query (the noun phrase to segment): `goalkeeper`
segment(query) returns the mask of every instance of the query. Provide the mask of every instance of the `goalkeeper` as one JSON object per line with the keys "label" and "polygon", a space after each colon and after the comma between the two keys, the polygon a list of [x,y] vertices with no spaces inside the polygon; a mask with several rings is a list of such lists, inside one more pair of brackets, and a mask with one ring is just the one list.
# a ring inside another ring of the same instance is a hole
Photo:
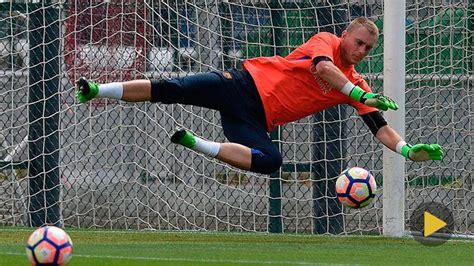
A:
{"label": "goalkeeper", "polygon": [[443,155],[442,148],[437,144],[407,144],[387,123],[379,110],[397,110],[398,106],[393,100],[380,94],[374,93],[354,68],[369,52],[377,41],[379,32],[375,24],[365,17],[359,17],[350,23],[340,37],[324,32],[318,33],[285,57],[278,56],[253,58],[243,61],[243,70],[204,73],[170,80],[138,80],[105,84],[100,85],[82,78],[78,80],[76,94],[79,101],[83,103],[95,98],[110,98],[119,99],[129,102],[148,101],[169,104],[177,103],[208,108],[220,111],[222,127],[225,135],[229,142],[218,143],[200,138],[185,130],[180,130],[173,134],[171,141],[242,169],[264,174],[270,174],[278,170],[282,163],[282,156],[267,134],[276,127],[294,121],[339,104],[348,104],[354,107],[377,139],[390,149],[413,161],[441,160]]}

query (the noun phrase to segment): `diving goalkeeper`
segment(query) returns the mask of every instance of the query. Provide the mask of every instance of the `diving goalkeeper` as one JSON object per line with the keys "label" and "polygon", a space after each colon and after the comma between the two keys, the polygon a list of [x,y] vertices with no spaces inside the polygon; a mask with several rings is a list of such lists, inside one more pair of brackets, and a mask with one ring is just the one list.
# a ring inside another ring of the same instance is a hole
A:
{"label": "diving goalkeeper", "polygon": [[179,130],[172,135],[171,141],[244,170],[265,174],[270,174],[278,170],[282,163],[282,156],[267,134],[277,126],[289,123],[339,104],[348,104],[354,107],[377,139],[390,149],[413,161],[441,160],[443,156],[442,148],[437,144],[408,144],[389,126],[379,110],[397,110],[398,106],[393,100],[380,94],[373,93],[368,85],[353,67],[366,56],[376,43],[379,33],[375,23],[364,17],[359,17],[350,23],[340,37],[324,32],[318,33],[285,57],[278,56],[253,58],[243,61],[243,70],[217,71],[168,80],[138,80],[103,84],[99,84],[82,78],[77,81],[76,96],[82,104],[94,98],[112,98],[129,102],[148,101],[169,104],[177,103],[214,109],[220,112],[223,131],[229,142],[218,143],[200,138],[185,130]]}

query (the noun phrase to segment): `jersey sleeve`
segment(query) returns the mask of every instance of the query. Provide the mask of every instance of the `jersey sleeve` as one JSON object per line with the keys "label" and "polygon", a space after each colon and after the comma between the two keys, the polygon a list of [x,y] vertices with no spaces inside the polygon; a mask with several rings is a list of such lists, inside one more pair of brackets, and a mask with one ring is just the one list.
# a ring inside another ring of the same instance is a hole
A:
{"label": "jersey sleeve", "polygon": [[311,60],[319,56],[324,56],[330,58],[334,63],[334,54],[337,44],[337,37],[330,33],[323,32],[316,34],[312,37],[305,43],[300,46],[291,53],[288,57],[290,59],[298,59],[304,56],[309,57]]}
{"label": "jersey sleeve", "polygon": [[[348,103],[352,106],[357,110],[358,115],[363,115],[371,112],[378,111],[378,109],[373,107],[368,106],[360,102],[353,99]],[[351,80],[354,84],[358,86],[367,92],[372,92],[371,88],[370,87],[367,83],[360,75],[356,74],[355,73],[354,78],[356,80]]]}

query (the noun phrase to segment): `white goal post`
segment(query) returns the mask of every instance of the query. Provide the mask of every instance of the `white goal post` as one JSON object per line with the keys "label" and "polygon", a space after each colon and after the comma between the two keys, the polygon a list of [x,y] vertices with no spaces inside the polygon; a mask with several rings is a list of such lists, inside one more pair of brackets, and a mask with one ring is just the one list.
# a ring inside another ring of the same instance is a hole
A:
{"label": "white goal post", "polygon": [[[391,127],[393,128],[405,139],[405,68],[405,56],[399,56],[405,54],[405,28],[400,26],[405,24],[405,19],[406,15],[405,11],[406,1],[394,1],[386,0],[384,3],[384,35],[385,39],[384,46],[384,93],[398,103],[400,109],[396,112],[386,112],[384,115]],[[384,148],[383,157],[383,174],[384,178],[383,197],[383,234],[387,236],[401,237],[405,234],[405,192],[405,185],[404,181],[405,173],[405,159],[395,154],[387,148]]]}
{"label": "white goal post", "polygon": [[[442,202],[454,212],[456,234],[474,236],[473,147],[473,5],[471,0],[392,1],[374,0],[297,1],[275,0],[165,0],[118,0],[0,1],[0,159],[0,225],[33,226],[46,222],[81,228],[232,231],[358,235],[369,234],[395,236],[405,235],[408,216],[418,205],[427,201]],[[400,103],[400,111],[384,113],[390,124],[411,143],[438,143],[445,149],[445,158],[440,162],[413,163],[382,147],[351,107],[339,106],[275,129],[271,136],[283,155],[283,166],[275,175],[265,176],[242,171],[172,144],[169,139],[176,127],[184,127],[205,138],[225,142],[218,112],[191,106],[97,100],[80,105],[74,97],[74,81],[81,75],[103,82],[120,81],[141,78],[170,78],[208,71],[240,67],[244,59],[260,56],[285,55],[317,32],[326,31],[340,34],[353,18],[364,15],[373,20],[382,32],[375,48],[356,68],[365,78],[374,91],[384,93]],[[373,204],[356,211],[342,207],[335,196],[334,184],[338,174],[348,166],[359,166],[372,171],[380,188]]]}

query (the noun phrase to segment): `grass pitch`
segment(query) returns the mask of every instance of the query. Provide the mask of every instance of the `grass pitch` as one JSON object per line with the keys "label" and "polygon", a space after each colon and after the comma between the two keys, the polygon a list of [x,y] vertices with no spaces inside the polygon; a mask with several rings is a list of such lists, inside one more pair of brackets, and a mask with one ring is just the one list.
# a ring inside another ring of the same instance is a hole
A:
{"label": "grass pitch", "polygon": [[[179,265],[328,265],[335,264],[360,265],[364,264],[379,265],[393,264],[402,265],[474,265],[474,241],[449,241],[441,246],[433,247],[424,246],[411,239],[399,239],[379,237],[368,237],[360,236],[342,237],[307,235],[269,234],[245,233],[240,234],[234,233],[175,232],[85,230],[66,229],[74,243],[73,257],[69,265]],[[33,229],[2,227],[0,231],[0,265],[29,265],[25,251],[26,240]]]}

